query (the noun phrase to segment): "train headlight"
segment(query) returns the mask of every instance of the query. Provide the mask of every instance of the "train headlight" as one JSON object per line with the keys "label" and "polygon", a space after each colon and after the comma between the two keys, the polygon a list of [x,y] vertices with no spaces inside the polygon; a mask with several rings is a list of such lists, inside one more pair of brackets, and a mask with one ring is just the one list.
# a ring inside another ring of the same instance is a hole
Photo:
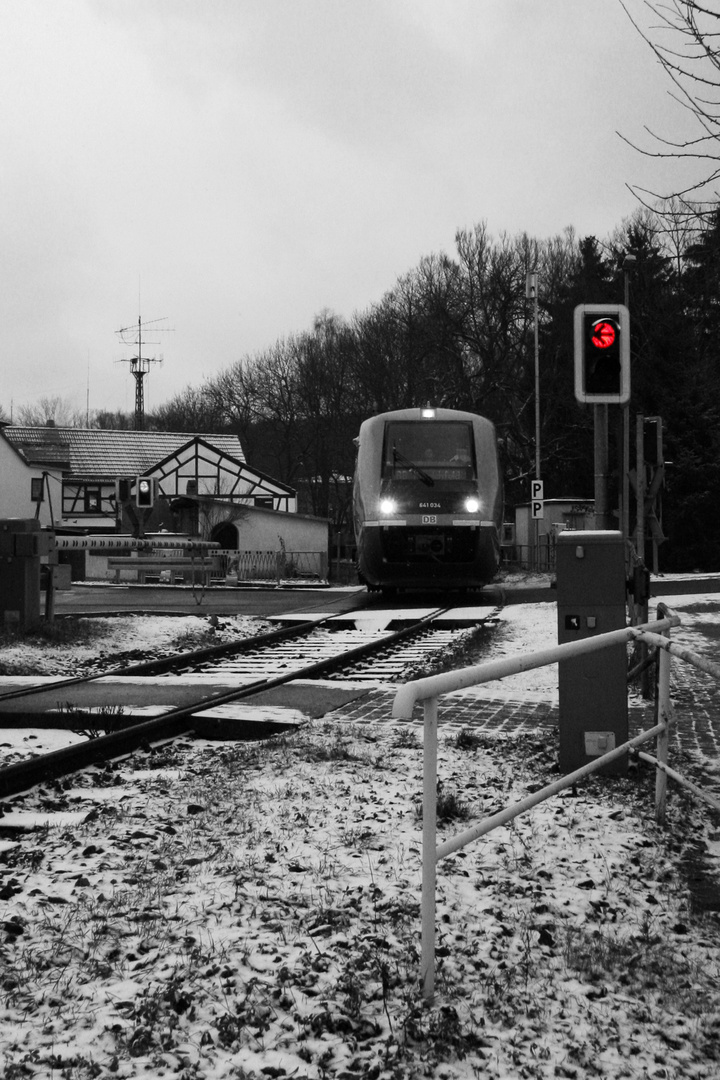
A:
{"label": "train headlight", "polygon": [[397,510],[397,504],[395,500],[390,498],[384,498],[380,500],[379,508],[382,515],[393,515]]}
{"label": "train headlight", "polygon": [[469,513],[477,513],[480,508],[480,502],[478,498],[472,496],[465,499],[465,510]]}

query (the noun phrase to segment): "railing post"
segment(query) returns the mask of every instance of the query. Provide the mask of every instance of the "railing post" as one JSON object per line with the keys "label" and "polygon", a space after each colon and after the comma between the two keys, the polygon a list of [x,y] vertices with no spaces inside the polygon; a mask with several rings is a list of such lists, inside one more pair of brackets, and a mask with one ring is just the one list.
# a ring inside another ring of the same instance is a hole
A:
{"label": "railing post", "polygon": [[434,697],[424,700],[424,735],[422,881],[421,912],[421,976],[423,999],[430,1004],[434,994],[436,889],[436,824],[437,802],[437,733],[438,699]]}
{"label": "railing post", "polygon": [[[657,735],[656,750],[657,761],[662,765],[666,765],[668,760],[669,728],[671,718],[670,691],[670,674],[671,656],[665,648],[658,648],[658,723],[664,724],[663,731]],[[667,774],[663,768],[656,768],[655,804],[655,817],[658,824],[664,825],[666,820]],[[663,635],[669,637],[669,630]]]}

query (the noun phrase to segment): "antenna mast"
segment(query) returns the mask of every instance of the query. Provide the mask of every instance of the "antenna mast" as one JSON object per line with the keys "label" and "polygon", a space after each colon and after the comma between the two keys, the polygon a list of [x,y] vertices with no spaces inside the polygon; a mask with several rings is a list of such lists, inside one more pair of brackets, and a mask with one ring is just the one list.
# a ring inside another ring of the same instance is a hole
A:
{"label": "antenna mast", "polygon": [[[143,344],[158,344],[158,342],[143,341],[143,325],[141,316],[138,316],[137,330],[134,325],[116,331],[123,345],[137,345],[137,355],[122,361],[130,363],[130,370],[136,382],[135,401],[135,430],[144,430],[144,379],[153,363],[162,363],[162,358],[154,358],[143,356],[142,351]],[[154,327],[151,332],[172,332],[171,328],[160,328]],[[135,340],[128,340],[127,335],[135,332]],[[161,319],[150,320],[150,324],[165,320]]]}

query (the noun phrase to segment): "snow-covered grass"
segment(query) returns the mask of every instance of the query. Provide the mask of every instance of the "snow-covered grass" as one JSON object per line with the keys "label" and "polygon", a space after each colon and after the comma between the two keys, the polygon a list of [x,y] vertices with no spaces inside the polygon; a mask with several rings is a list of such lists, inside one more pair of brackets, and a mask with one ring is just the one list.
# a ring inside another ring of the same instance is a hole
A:
{"label": "snow-covered grass", "polygon": [[[711,811],[671,787],[666,829],[653,824],[653,774],[643,768],[625,778],[598,778],[546,803],[439,864],[437,997],[431,1008],[421,1005],[419,980],[422,730],[415,724],[347,723],[339,713],[282,738],[244,745],[185,740],[8,801],[1,809],[67,815],[54,826],[0,841],[0,1067],[3,1077],[204,1077],[392,1080],[481,1078],[627,1077],[648,1080],[720,1077],[720,927],[717,911],[703,910],[693,881],[703,852],[701,837],[719,826]],[[440,728],[440,800],[458,819],[441,821],[441,840],[556,777],[554,733],[500,737],[447,724]],[[496,646],[505,653],[541,648],[554,639],[554,604],[506,607]],[[697,629],[717,625],[713,608],[701,598],[671,598],[684,614],[683,636],[697,649]],[[499,689],[516,693],[553,693],[548,671],[536,680]]]}
{"label": "snow-covered grass", "polygon": [[13,633],[0,634],[0,675],[57,675],[70,676],[110,667],[122,663],[139,663],[158,655],[190,650],[254,635],[275,627],[265,620],[241,616],[147,616],[130,614],[125,616],[57,618],[53,624],[43,624],[37,632],[24,635]]}
{"label": "snow-covered grass", "polygon": [[[416,727],[380,723],[354,726],[318,723],[293,735],[259,744],[182,743],[67,782],[18,802],[91,812],[81,824],[50,829],[18,840],[3,851],[3,970],[0,986],[2,1076],[119,1076],[372,1078],[459,1077],[716,1077],[720,1071],[720,964],[717,919],[696,910],[681,867],[692,841],[695,810],[682,795],[672,797],[668,830],[653,826],[650,778],[590,781],[576,796],[559,797],[440,864],[438,886],[438,994],[431,1009],[421,1005],[418,976],[422,750]],[[443,789],[461,818],[484,816],[540,785],[554,766],[552,738],[477,738],[446,727],[440,750]],[[445,835],[463,826],[444,821]]]}

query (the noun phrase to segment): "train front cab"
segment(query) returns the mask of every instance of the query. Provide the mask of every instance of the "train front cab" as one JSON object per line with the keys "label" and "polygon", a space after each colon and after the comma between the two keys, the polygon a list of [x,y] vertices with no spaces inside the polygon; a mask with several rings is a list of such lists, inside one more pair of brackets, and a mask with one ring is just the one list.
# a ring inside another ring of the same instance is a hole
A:
{"label": "train front cab", "polygon": [[472,588],[482,586],[495,575],[499,558],[499,523],[501,515],[501,491],[493,424],[483,418],[449,410],[428,410],[432,417],[421,417],[421,410],[409,410],[374,418],[361,428],[359,459],[360,505],[356,507],[360,575],[371,588]]}

